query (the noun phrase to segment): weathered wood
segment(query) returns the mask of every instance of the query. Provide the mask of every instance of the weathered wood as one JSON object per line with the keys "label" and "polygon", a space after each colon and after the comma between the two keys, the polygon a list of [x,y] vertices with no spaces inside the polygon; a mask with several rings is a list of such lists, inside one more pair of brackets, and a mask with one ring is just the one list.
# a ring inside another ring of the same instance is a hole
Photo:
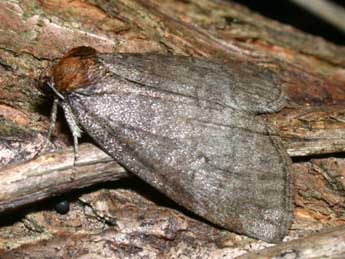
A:
{"label": "weathered wood", "polygon": [[70,191],[74,189],[80,189],[101,182],[118,180],[118,179],[129,176],[125,169],[119,165],[105,153],[93,145],[86,144],[80,146],[80,153],[81,157],[74,164],[74,152],[73,148],[42,155],[29,161],[25,161],[5,168],[0,171],[0,213],[15,208],[32,203]]}
{"label": "weathered wood", "polygon": [[310,156],[324,154],[330,154],[345,151],[345,133],[344,106],[339,105],[331,106],[326,105],[319,107],[301,107],[293,109],[286,109],[283,111],[270,117],[269,119],[272,124],[277,130],[284,141],[285,145],[290,156],[297,157]]}
{"label": "weathered wood", "polygon": [[322,232],[313,234],[309,236],[288,242],[280,244],[276,246],[262,250],[258,252],[254,253],[250,253],[236,258],[241,259],[259,259],[274,258],[278,259],[291,258],[343,258],[345,255],[345,225],[339,227],[331,229],[327,231]]}

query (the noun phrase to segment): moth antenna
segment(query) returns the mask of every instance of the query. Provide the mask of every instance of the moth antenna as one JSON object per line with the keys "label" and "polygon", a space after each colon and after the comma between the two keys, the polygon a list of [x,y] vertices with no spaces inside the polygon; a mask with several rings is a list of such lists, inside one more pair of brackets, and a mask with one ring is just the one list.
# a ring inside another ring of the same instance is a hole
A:
{"label": "moth antenna", "polygon": [[76,120],[75,117],[72,112],[70,107],[67,103],[63,102],[60,102],[60,104],[63,109],[66,120],[73,137],[74,151],[74,165],[78,158],[79,153],[78,142],[78,138],[81,137],[82,130],[79,128]]}

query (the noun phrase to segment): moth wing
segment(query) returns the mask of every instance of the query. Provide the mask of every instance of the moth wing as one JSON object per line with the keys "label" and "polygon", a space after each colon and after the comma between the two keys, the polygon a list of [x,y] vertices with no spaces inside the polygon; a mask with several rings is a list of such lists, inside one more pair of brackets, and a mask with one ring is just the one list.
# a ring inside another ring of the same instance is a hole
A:
{"label": "moth wing", "polygon": [[[164,83],[153,86],[145,81],[131,80],[111,71],[110,75],[101,80],[97,84],[76,90],[68,96],[68,100],[77,119],[88,134],[107,152],[125,167],[181,205],[214,223],[239,233],[269,241],[278,241],[285,235],[291,220],[291,205],[287,158],[279,139],[271,135],[262,121],[248,113],[227,105],[227,89],[223,94],[224,85],[214,85],[204,80],[203,87],[198,88],[181,82],[169,81],[169,76]],[[208,83],[212,88],[209,99],[204,93]],[[193,64],[183,64],[183,66],[193,66]],[[176,76],[187,77],[178,73]],[[228,88],[232,87],[230,81]]]}
{"label": "moth wing", "polygon": [[[151,88],[155,88],[181,95],[189,96],[217,103],[237,109],[257,113],[279,111],[286,103],[286,97],[282,91],[279,78],[269,70],[247,62],[242,63],[230,61],[226,64],[199,58],[183,56],[165,56],[154,54],[122,54],[117,55],[101,54],[100,57],[101,62],[114,74],[131,81],[147,86]],[[186,87],[177,87],[182,85]]]}

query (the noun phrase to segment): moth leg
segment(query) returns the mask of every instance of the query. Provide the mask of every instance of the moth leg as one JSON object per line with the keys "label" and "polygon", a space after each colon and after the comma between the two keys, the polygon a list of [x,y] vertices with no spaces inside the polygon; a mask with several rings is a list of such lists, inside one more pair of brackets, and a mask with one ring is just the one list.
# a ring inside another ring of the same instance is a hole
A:
{"label": "moth leg", "polygon": [[57,107],[59,103],[59,99],[58,98],[54,98],[54,100],[52,108],[50,115],[50,122],[49,129],[47,135],[47,137],[43,144],[42,148],[35,154],[33,158],[35,158],[39,156],[46,148],[47,147],[51,137],[52,133],[52,132],[55,127],[57,116]]}
{"label": "moth leg", "polygon": [[54,98],[54,100],[50,116],[50,124],[47,136],[47,140],[46,142],[50,140],[52,133],[52,132],[55,127],[57,116],[57,108],[59,101],[59,99],[58,98]]}
{"label": "moth leg", "polygon": [[67,103],[63,102],[60,102],[61,106],[63,109],[67,123],[71,132],[73,137],[74,149],[74,164],[78,159],[78,151],[79,153],[78,144],[78,138],[81,137],[81,133],[82,133],[81,129],[78,126],[75,117],[72,112],[70,107]]}

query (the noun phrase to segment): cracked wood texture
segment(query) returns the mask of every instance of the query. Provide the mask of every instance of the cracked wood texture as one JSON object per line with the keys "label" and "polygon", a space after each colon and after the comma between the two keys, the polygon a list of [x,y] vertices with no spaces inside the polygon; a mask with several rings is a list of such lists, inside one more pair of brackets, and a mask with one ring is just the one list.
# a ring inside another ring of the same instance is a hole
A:
{"label": "cracked wood texture", "polygon": [[[0,215],[0,258],[221,258],[234,258],[241,255],[253,258],[249,252],[281,258],[294,252],[312,251],[310,257],[341,257],[345,250],[344,242],[338,242],[345,233],[342,227],[322,232],[329,227],[344,224],[345,178],[343,153],[345,146],[345,120],[344,116],[345,98],[345,48],[265,18],[229,1],[193,0],[188,1],[166,0],[74,1],[54,0],[28,1],[0,1],[0,101],[0,164],[17,168],[15,164],[29,159],[42,149],[49,123],[49,114],[51,103],[42,96],[37,89],[37,80],[42,72],[71,48],[83,45],[91,46],[101,52],[148,52],[209,57],[227,61],[250,62],[271,70],[281,77],[283,90],[289,98],[289,104],[279,113],[261,116],[278,132],[294,162],[292,168],[295,193],[294,223],[285,239],[286,243],[276,245],[274,249],[258,251],[272,245],[218,229],[177,206],[141,181],[131,178],[74,191],[79,186],[67,184],[75,179],[62,174],[61,178],[47,177],[55,170],[38,170],[41,174],[23,175],[25,181],[19,181],[8,198],[0,195],[1,202],[17,195],[31,205],[16,211],[6,211]],[[49,143],[47,150],[54,151],[70,145],[69,133],[62,119],[54,133],[53,143]],[[61,216],[52,210],[56,201],[54,198],[38,203],[34,202],[66,191],[70,191],[65,197],[71,201],[71,212]],[[328,249],[323,251],[312,246],[315,242],[328,245],[324,249],[337,242],[337,250]],[[3,176],[0,180],[0,191],[10,183]],[[104,178],[100,169],[99,179],[108,180],[117,178]],[[86,176],[79,187],[88,185]],[[302,238],[301,242],[288,240]],[[0,168],[0,176],[6,168]],[[97,174],[92,181],[97,182]],[[54,187],[56,180],[60,183]]]}

